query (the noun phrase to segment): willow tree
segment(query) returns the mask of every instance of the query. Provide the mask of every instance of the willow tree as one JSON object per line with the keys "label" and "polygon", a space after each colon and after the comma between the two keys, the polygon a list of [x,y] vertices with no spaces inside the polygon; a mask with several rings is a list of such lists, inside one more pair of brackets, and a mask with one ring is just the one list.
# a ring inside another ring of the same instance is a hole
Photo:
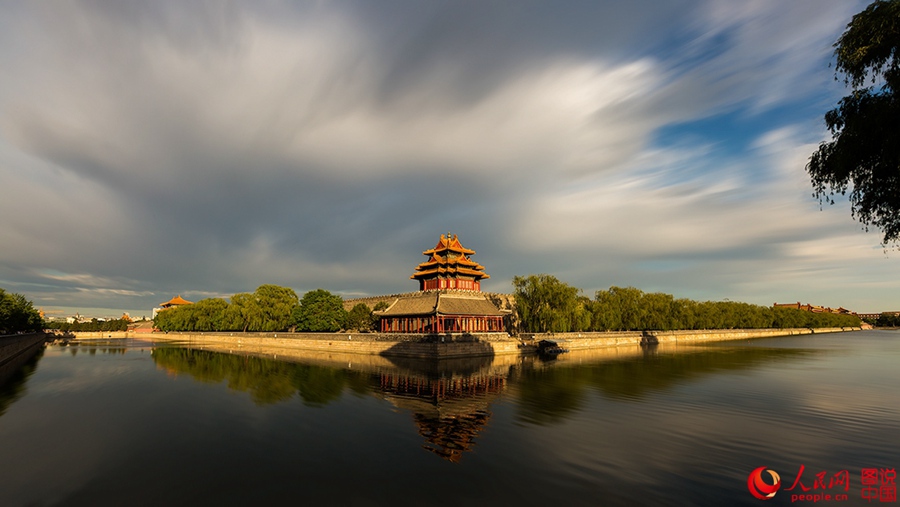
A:
{"label": "willow tree", "polygon": [[900,53],[900,0],[875,1],[853,18],[835,45],[836,79],[842,76],[845,84],[851,87],[851,93],[839,101],[838,106],[825,114],[825,122],[832,135],[831,142],[823,142],[811,156],[806,169],[811,177],[815,197],[834,205],[834,195],[850,193],[851,214],[867,228],[871,225],[882,230],[885,244],[900,240],[900,135],[900,95]]}
{"label": "willow tree", "polygon": [[579,296],[580,289],[571,286],[550,275],[543,274],[524,277],[515,276],[513,282],[517,310],[523,330],[530,332],[557,332],[580,331],[589,329],[591,322],[590,310],[586,307],[590,302]]}
{"label": "willow tree", "polygon": [[293,289],[269,284],[258,286],[254,294],[256,304],[262,315],[262,320],[259,331],[278,331],[286,329],[292,325],[293,313],[299,302],[298,297]]}

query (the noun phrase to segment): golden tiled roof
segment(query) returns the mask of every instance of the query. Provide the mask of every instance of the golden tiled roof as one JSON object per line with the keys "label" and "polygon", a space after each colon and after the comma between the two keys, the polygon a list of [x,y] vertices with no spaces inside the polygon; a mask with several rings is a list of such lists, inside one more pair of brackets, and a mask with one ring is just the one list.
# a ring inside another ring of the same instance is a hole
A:
{"label": "golden tiled roof", "polygon": [[459,293],[452,291],[428,291],[398,297],[394,303],[379,315],[387,317],[396,316],[458,315],[483,316],[498,316],[506,315],[481,293]]}
{"label": "golden tiled roof", "polygon": [[458,239],[458,235],[453,235],[448,232],[447,235],[441,235],[439,240],[435,247],[422,253],[425,255],[429,255],[443,251],[454,251],[468,255],[475,254],[475,251],[462,246]]}
{"label": "golden tiled roof", "polygon": [[159,304],[163,308],[182,305],[193,304],[193,303],[184,299],[179,295],[166,302]]}
{"label": "golden tiled roof", "polygon": [[441,235],[437,245],[432,249],[424,251],[423,254],[429,257],[428,260],[418,265],[411,279],[421,279],[444,275],[461,275],[470,276],[478,280],[490,277],[483,271],[485,267],[468,258],[468,255],[475,254],[475,251],[462,246],[457,235]]}

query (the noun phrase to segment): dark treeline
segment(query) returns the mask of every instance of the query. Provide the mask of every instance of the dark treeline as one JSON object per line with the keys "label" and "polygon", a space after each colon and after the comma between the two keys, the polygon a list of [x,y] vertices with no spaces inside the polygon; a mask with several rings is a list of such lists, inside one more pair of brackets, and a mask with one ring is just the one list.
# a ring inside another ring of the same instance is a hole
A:
{"label": "dark treeline", "polygon": [[647,293],[632,287],[623,288],[614,286],[607,290],[597,291],[593,300],[581,295],[581,291],[549,275],[531,275],[527,277],[515,277],[513,282],[520,327],[526,332],[562,332],[595,331],[731,329],[854,327],[861,325],[856,316],[825,313],[816,313],[786,308],[776,308],[729,301],[711,302],[699,302],[688,299],[675,299],[672,295],[661,293]]}
{"label": "dark treeline", "polygon": [[72,323],[62,322],[50,322],[45,324],[46,328],[51,329],[56,329],[68,332],[91,332],[126,331],[130,321],[124,318],[118,319],[101,320],[94,318],[87,322],[76,322]]}
{"label": "dark treeline", "polygon": [[178,348],[156,348],[153,353],[153,359],[156,364],[169,370],[190,375],[197,380],[214,383],[226,382],[229,389],[248,392],[255,403],[261,405],[276,403],[298,397],[308,406],[323,406],[340,398],[346,388],[360,395],[369,392],[369,377],[365,374],[348,370],[278,361],[260,358]]}
{"label": "dark treeline", "polygon": [[285,331],[318,332],[336,332],[342,330],[365,332],[373,330],[376,322],[371,309],[361,302],[348,312],[344,309],[342,298],[322,289],[307,292],[300,300],[292,289],[275,285],[262,285],[252,293],[241,293],[233,295],[229,301],[221,298],[209,298],[191,304],[160,311],[154,319],[154,326],[162,331],[204,331],[208,332],[223,331],[259,332]]}
{"label": "dark treeline", "polygon": [[7,292],[0,287],[0,335],[5,334],[11,334],[21,332],[39,331],[43,328],[44,324],[39,312],[33,307],[33,303],[20,294]]}
{"label": "dark treeline", "polygon": [[882,313],[878,318],[874,319],[866,319],[866,321],[874,326],[879,327],[900,327],[900,314]]}

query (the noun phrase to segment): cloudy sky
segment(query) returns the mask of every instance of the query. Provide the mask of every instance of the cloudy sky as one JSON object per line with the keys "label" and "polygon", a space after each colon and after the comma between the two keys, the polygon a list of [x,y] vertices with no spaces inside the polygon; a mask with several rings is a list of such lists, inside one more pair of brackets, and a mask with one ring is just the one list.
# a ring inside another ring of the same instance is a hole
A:
{"label": "cloudy sky", "polygon": [[0,288],[23,294],[49,312],[131,312],[140,316],[178,293],[193,300],[253,290],[266,282],[291,287],[300,293],[321,287],[348,297],[416,290],[410,274],[442,232],[457,233],[490,275],[483,289],[510,293],[512,276],[549,273],[592,294],[616,284],[701,300],[732,300],[763,304],[798,301],[867,311],[900,310],[900,252],[882,248],[878,231],[865,232],[852,218],[846,201],[820,209],[804,167],[810,153],[828,136],[822,117],[847,90],[832,74],[832,45],[850,19],[869,2],[837,0],[550,2],[401,2],[364,0],[304,2],[4,2],[0,16]]}

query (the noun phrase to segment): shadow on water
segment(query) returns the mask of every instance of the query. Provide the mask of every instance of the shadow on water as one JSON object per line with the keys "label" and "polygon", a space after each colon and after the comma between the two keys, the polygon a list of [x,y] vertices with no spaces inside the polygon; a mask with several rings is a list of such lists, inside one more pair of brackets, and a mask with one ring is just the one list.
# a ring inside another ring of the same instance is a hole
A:
{"label": "shadow on water", "polygon": [[439,352],[442,346],[453,344],[465,347],[465,352],[467,356],[485,357],[489,359],[495,356],[494,349],[491,344],[470,333],[453,333],[431,334],[424,336],[423,339],[412,341],[400,341],[379,355],[393,360],[397,358],[410,358],[415,359],[439,357]]}
{"label": "shadow on water", "polygon": [[480,356],[476,357],[439,359],[423,359],[403,357],[387,357],[388,361],[399,369],[421,374],[426,375],[473,375],[491,366],[494,362],[494,358],[489,356]]}
{"label": "shadow on water", "polygon": [[32,353],[23,355],[0,366],[0,417],[4,414],[11,404],[23,396],[27,390],[26,385],[28,380],[36,370],[38,363],[43,356],[44,348],[41,346]]}

